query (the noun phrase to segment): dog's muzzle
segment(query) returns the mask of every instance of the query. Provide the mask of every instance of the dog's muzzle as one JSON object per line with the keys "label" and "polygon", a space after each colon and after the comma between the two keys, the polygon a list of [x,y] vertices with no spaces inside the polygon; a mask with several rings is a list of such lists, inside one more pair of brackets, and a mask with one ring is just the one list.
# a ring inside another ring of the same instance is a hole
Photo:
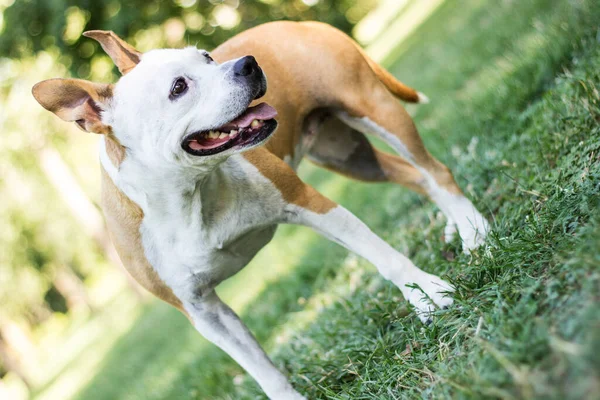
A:
{"label": "dog's muzzle", "polygon": [[256,99],[260,98],[265,95],[267,88],[267,84],[265,75],[254,57],[250,55],[240,58],[233,66],[233,72],[236,79],[250,85],[255,94],[253,98]]}
{"label": "dog's muzzle", "polygon": [[183,150],[192,155],[197,156],[205,156],[217,154],[232,148],[239,150],[251,148],[266,140],[273,132],[277,126],[276,120],[274,119],[277,114],[276,110],[264,102],[253,107],[249,107],[236,118],[222,126],[212,130],[207,130],[195,132],[187,136],[183,139],[182,146]]}

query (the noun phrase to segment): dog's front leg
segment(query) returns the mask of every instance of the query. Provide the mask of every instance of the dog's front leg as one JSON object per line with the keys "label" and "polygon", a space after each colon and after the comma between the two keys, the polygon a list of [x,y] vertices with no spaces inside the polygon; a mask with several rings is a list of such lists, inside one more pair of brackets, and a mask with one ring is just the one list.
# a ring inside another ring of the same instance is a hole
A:
{"label": "dog's front leg", "polygon": [[285,376],[276,368],[248,329],[231,308],[221,301],[215,292],[211,292],[184,302],[184,306],[197,330],[207,339],[215,344],[228,354],[255,379],[270,399],[275,400],[301,400],[305,398],[293,389]]}
{"label": "dog's front leg", "polygon": [[361,221],[345,208],[339,205],[324,207],[323,204],[331,204],[331,201],[307,186],[309,194],[304,198],[309,198],[308,204],[298,205],[289,203],[286,209],[286,222],[303,225],[311,227],[329,239],[345,247],[349,250],[365,258],[375,265],[383,277],[393,282],[402,292],[404,296],[416,309],[417,314],[423,322],[427,322],[435,307],[432,303],[440,307],[447,307],[452,303],[452,299],[447,294],[453,290],[448,283],[436,276],[425,272],[418,268],[406,257],[398,252],[375,234]]}

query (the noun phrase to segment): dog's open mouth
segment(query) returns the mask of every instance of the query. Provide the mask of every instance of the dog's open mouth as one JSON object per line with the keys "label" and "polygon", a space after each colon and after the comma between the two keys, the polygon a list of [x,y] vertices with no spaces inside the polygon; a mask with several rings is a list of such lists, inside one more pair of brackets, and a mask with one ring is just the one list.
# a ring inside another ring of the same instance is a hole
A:
{"label": "dog's open mouth", "polygon": [[274,118],[277,114],[276,110],[272,107],[265,103],[261,103],[255,106],[247,108],[241,115],[228,123],[216,129],[192,133],[185,138],[182,144],[182,148],[187,152],[193,155],[199,156],[216,154],[236,146],[237,147],[246,147],[258,144],[268,137],[276,129],[277,123]]}

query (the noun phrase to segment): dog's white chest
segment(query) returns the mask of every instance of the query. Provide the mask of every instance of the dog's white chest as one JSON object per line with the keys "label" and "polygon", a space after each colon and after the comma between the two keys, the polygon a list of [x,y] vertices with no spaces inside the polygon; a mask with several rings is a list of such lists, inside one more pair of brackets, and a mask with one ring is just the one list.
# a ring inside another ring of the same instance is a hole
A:
{"label": "dog's white chest", "polygon": [[183,221],[174,220],[170,221],[148,219],[142,223],[141,230],[142,240],[148,260],[165,282],[175,290],[179,287],[186,287],[191,284],[205,290],[211,289],[243,268],[265,244],[270,241],[275,231],[276,225],[272,224],[264,225],[253,224],[239,219],[232,214],[227,216],[219,225],[211,228],[183,225]]}
{"label": "dog's white chest", "polygon": [[144,217],[140,226],[140,233],[146,259],[165,283],[177,293],[196,293],[211,289],[244,267],[264,245],[270,241],[275,231],[278,217],[283,208],[283,200],[270,181],[260,174],[254,166],[240,157],[232,157],[200,183],[184,177],[150,177],[139,174],[134,166],[122,165],[114,182],[144,210]]}

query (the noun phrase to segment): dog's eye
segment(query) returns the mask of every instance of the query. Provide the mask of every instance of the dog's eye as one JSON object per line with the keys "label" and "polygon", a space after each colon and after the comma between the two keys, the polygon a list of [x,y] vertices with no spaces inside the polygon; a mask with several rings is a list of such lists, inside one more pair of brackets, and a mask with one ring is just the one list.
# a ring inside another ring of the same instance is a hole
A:
{"label": "dog's eye", "polygon": [[185,79],[181,77],[176,79],[172,86],[170,94],[170,98],[173,99],[179,96],[180,96],[187,91],[188,87],[186,82]]}
{"label": "dog's eye", "polygon": [[210,62],[214,62],[214,59],[208,54],[210,53],[204,53],[205,58]]}

